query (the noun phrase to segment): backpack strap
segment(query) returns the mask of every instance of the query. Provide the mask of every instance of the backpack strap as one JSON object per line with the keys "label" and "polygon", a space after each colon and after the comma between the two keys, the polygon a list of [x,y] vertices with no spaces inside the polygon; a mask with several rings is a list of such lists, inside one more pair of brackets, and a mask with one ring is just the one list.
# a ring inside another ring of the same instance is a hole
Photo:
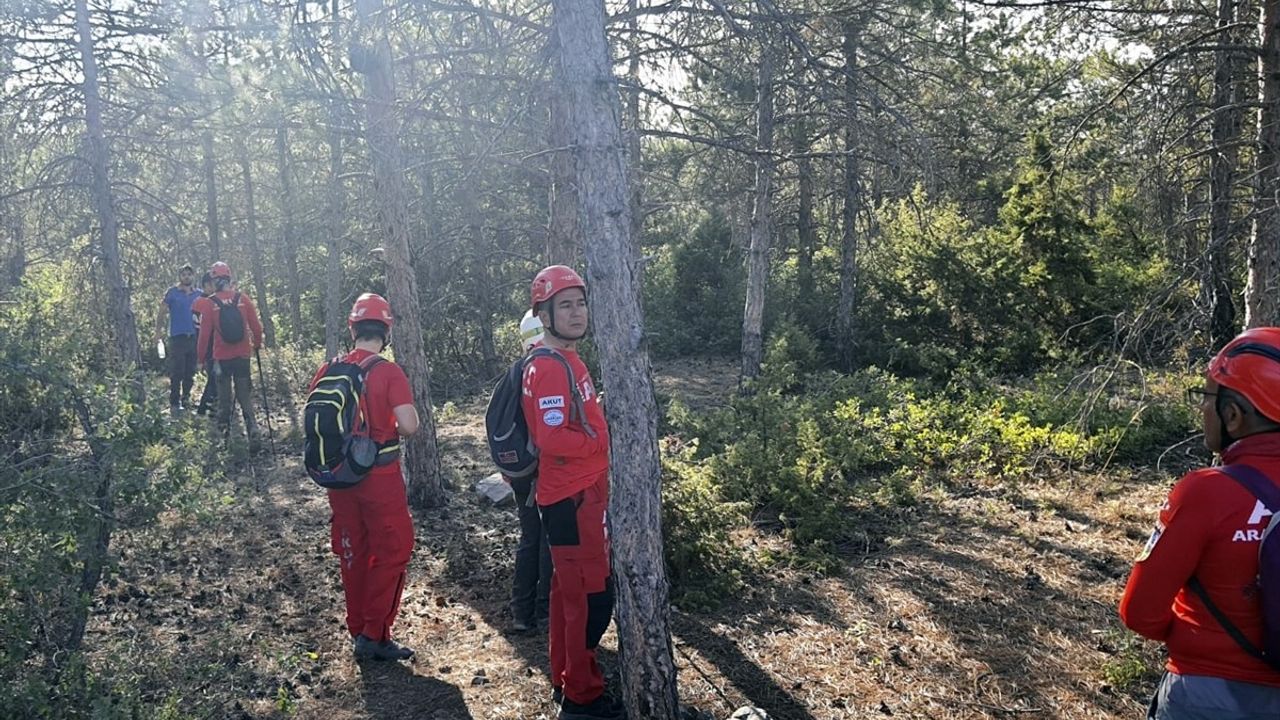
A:
{"label": "backpack strap", "polygon": [[[1216,468],[1223,474],[1234,480],[1247,490],[1269,510],[1275,513],[1280,511],[1280,490],[1260,470],[1248,465],[1234,464]],[[1187,582],[1186,587],[1198,597],[1213,617],[1242,650],[1259,661],[1272,665],[1272,660],[1264,652],[1254,645],[1210,598],[1206,589],[1196,576],[1192,576]]]}
{"label": "backpack strap", "polygon": [[568,376],[571,397],[570,412],[570,421],[576,419],[589,437],[596,438],[597,434],[588,421],[585,414],[584,400],[578,387],[572,367],[566,358],[555,350],[544,346],[534,349],[530,354],[530,359],[537,357],[553,357],[562,365]]}

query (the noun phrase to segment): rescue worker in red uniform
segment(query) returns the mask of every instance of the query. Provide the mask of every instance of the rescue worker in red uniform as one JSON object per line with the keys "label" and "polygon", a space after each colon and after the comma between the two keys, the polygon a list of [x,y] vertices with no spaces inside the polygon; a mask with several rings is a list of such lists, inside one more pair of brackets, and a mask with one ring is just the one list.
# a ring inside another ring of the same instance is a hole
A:
{"label": "rescue worker in red uniform", "polygon": [[[399,461],[374,467],[360,483],[350,488],[327,490],[331,511],[331,550],[340,558],[342,582],[346,601],[346,622],[357,660],[407,660],[415,651],[392,640],[391,629],[397,615],[414,542],[414,528],[407,504],[405,484]],[[373,365],[366,376],[361,407],[367,421],[370,438],[386,448],[400,437],[414,434],[420,425],[407,375],[395,362],[383,361]],[[347,320],[355,347],[342,360],[358,365],[387,348],[393,319],[389,303],[379,295],[367,293],[358,297]],[[322,366],[311,382],[312,389],[326,369]]]}
{"label": "rescue worker in red uniform", "polygon": [[[1272,513],[1253,493],[1219,469],[1205,468],[1189,472],[1175,485],[1161,509],[1156,527],[1134,566],[1118,610],[1125,625],[1138,634],[1165,643],[1169,656],[1165,673],[1152,700],[1147,717],[1152,720],[1255,720],[1280,718],[1280,674],[1231,637],[1235,630],[1256,649],[1261,646],[1263,621],[1257,591],[1259,539]],[[1280,483],[1280,328],[1251,329],[1234,339],[1210,362],[1203,390],[1189,390],[1189,397],[1200,404],[1206,446],[1228,466],[1248,466],[1275,485]],[[1207,598],[1233,628],[1226,628],[1203,599]]]}
{"label": "rescue worker in red uniform", "polygon": [[595,650],[611,619],[614,600],[606,517],[609,489],[609,432],[590,374],[577,353],[577,344],[588,331],[588,313],[585,281],[570,267],[555,265],[538,272],[531,287],[531,305],[544,327],[543,346],[555,350],[567,361],[573,377],[555,357],[536,356],[527,364],[523,379],[522,407],[539,460],[535,496],[551,551],[553,570],[550,595],[549,648],[553,697],[561,701],[559,720],[615,720],[624,716],[619,706],[605,695],[604,677],[597,663]]}
{"label": "rescue worker in red uniform", "polygon": [[[228,264],[218,261],[211,266],[210,273],[215,285],[215,292],[200,304],[200,330],[197,342],[197,360],[202,367],[210,366],[211,374],[216,380],[218,402],[217,427],[225,438],[229,434],[233,401],[240,406],[251,452],[256,452],[260,447],[260,434],[253,411],[252,377],[250,360],[255,350],[260,349],[263,341],[263,327],[251,297],[232,288],[232,274]],[[243,337],[234,343],[224,339],[220,320],[222,307],[237,307],[244,322]],[[212,347],[209,354],[200,353],[199,349]]]}

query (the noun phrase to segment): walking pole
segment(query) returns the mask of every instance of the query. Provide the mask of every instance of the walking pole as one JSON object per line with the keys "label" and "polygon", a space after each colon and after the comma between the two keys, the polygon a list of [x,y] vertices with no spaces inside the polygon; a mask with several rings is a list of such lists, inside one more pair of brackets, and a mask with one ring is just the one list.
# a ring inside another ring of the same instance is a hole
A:
{"label": "walking pole", "polygon": [[265,377],[263,371],[259,348],[255,348],[255,355],[256,356],[264,407],[264,417],[268,432],[270,442],[272,457],[274,458],[276,454],[273,431],[270,418],[270,411],[267,396]]}

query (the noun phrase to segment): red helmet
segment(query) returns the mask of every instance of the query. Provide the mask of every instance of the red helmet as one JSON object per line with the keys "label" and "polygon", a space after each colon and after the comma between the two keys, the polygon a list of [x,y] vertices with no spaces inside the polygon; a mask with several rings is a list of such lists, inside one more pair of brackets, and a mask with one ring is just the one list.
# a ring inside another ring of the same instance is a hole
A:
{"label": "red helmet", "polygon": [[393,316],[388,301],[380,295],[373,293],[364,293],[357,299],[353,305],[348,318],[348,325],[351,326],[362,320],[376,320],[384,323],[390,328],[393,323]]}
{"label": "red helmet", "polygon": [[211,276],[215,278],[220,277],[231,279],[232,275],[230,268],[225,262],[219,261],[213,263],[209,271]]}
{"label": "red helmet", "polygon": [[1271,420],[1280,421],[1280,327],[1258,327],[1246,331],[1227,344],[1211,362],[1206,375],[1219,384],[1243,395],[1262,415]]}
{"label": "red helmet", "polygon": [[531,306],[536,308],[539,303],[546,301],[562,290],[575,287],[582,288],[585,294],[586,285],[580,275],[572,269],[563,265],[553,265],[545,268],[536,275],[531,286]]}

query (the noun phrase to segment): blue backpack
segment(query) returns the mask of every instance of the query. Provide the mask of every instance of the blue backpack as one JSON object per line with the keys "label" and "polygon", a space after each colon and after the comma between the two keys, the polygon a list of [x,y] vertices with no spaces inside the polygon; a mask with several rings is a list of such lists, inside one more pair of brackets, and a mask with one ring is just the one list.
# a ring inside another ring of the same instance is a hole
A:
{"label": "blue backpack", "polygon": [[1263,642],[1261,648],[1254,646],[1211,600],[1202,584],[1193,576],[1186,585],[1201,601],[1221,626],[1246,653],[1280,671],[1280,530],[1280,490],[1257,469],[1246,465],[1228,465],[1217,469],[1244,487],[1272,513],[1268,523],[1260,535],[1257,583],[1263,620]]}

